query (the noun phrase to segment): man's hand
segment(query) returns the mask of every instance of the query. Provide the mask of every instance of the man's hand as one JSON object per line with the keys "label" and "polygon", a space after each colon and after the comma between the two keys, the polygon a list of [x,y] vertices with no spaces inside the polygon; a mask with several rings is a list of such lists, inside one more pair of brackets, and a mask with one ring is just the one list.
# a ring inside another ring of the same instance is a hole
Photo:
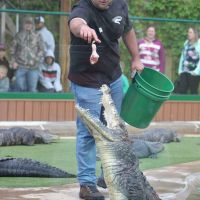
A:
{"label": "man's hand", "polygon": [[75,18],[70,21],[70,26],[69,26],[72,33],[76,36],[81,38],[85,40],[89,43],[90,43],[94,40],[95,42],[99,43],[101,42],[96,33],[94,29],[90,28],[87,24],[87,23],[84,19],[80,18]]}
{"label": "man's hand", "polygon": [[132,61],[131,68],[132,72],[135,71],[142,72],[142,71],[144,68],[143,64],[141,63],[140,59],[135,59],[133,60]]}
{"label": "man's hand", "polygon": [[18,67],[18,63],[14,62],[12,65],[13,70],[14,69],[17,69]]}
{"label": "man's hand", "polygon": [[87,24],[82,24],[80,28],[80,37],[85,40],[89,43],[90,43],[94,40],[95,42],[99,43],[101,42],[98,37],[94,29],[90,28]]}
{"label": "man's hand", "polygon": [[194,72],[191,72],[192,77],[193,76],[197,76],[198,75]]}

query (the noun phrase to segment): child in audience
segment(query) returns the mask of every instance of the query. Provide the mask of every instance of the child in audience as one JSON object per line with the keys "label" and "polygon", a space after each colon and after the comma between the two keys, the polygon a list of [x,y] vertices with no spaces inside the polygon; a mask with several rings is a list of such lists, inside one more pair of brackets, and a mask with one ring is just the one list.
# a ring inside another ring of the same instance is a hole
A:
{"label": "child in audience", "polygon": [[14,78],[15,70],[10,68],[9,63],[6,57],[6,45],[2,43],[0,43],[0,65],[2,65],[6,66],[8,70],[7,75],[10,81],[11,86],[14,82]]}
{"label": "child in audience", "polygon": [[50,50],[48,50],[45,57],[44,62],[40,67],[39,82],[38,90],[41,92],[61,92],[62,90],[62,86],[60,81],[61,75],[61,70],[59,64],[54,61],[55,59],[53,52]]}
{"label": "child in audience", "polygon": [[8,70],[6,66],[4,65],[0,65],[0,92],[8,92],[9,90],[9,78],[7,76]]}

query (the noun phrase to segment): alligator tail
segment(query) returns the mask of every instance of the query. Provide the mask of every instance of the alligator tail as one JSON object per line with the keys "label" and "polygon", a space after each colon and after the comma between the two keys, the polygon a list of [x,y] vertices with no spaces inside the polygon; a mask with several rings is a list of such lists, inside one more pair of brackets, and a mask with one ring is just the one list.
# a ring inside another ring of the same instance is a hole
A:
{"label": "alligator tail", "polygon": [[35,160],[23,158],[0,158],[0,177],[38,177],[65,178],[74,178],[77,176],[76,175],[68,173],[58,168],[40,162]]}

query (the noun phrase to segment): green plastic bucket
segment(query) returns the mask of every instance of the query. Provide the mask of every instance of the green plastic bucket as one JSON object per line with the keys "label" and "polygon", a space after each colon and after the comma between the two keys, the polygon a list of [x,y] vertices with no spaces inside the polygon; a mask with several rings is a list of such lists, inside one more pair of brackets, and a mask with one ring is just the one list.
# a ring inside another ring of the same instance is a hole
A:
{"label": "green plastic bucket", "polygon": [[137,72],[124,98],[122,103],[121,114],[122,119],[129,124],[137,128],[145,128],[148,126],[163,103],[165,101],[170,97],[171,93],[174,89],[173,83],[163,74],[157,71],[150,68],[144,68],[141,74]]}

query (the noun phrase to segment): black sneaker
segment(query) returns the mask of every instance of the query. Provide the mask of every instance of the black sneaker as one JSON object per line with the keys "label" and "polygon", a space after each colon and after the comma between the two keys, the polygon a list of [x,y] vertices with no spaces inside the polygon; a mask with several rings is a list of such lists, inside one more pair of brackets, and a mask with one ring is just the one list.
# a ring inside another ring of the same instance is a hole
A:
{"label": "black sneaker", "polygon": [[83,185],[80,188],[80,190],[79,197],[86,200],[105,200],[104,196],[100,193],[96,187],[97,186]]}
{"label": "black sneaker", "polygon": [[107,188],[107,186],[103,177],[99,177],[97,180],[97,186],[101,187],[105,189]]}

